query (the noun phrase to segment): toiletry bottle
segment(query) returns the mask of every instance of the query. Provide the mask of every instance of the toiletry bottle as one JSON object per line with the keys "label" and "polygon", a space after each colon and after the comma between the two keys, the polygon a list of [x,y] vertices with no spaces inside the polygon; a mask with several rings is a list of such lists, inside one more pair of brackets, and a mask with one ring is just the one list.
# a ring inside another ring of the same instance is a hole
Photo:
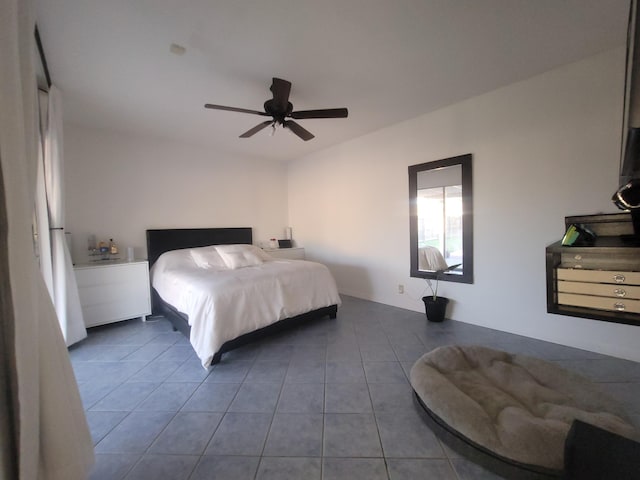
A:
{"label": "toiletry bottle", "polygon": [[113,241],[113,239],[110,239],[110,254],[114,255],[118,253],[118,249],[116,244]]}

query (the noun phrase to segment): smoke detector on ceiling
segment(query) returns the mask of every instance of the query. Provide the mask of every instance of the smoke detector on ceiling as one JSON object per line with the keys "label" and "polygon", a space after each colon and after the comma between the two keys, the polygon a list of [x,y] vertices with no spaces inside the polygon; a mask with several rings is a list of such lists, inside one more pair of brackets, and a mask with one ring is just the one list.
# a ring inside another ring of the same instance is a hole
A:
{"label": "smoke detector on ceiling", "polygon": [[174,43],[173,42],[170,46],[170,52],[177,55],[182,55],[186,52],[186,48],[178,44]]}

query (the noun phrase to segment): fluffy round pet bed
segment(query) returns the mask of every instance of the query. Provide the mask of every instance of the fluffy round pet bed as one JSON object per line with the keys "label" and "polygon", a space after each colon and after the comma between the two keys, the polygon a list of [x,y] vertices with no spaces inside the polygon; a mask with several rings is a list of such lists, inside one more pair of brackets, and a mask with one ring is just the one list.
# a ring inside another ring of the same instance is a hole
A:
{"label": "fluffy round pet bed", "polygon": [[426,413],[425,418],[438,436],[457,451],[489,469],[508,478],[531,479],[560,478],[563,471],[565,439],[573,421],[577,419],[629,438],[638,439],[638,434],[619,406],[585,378],[545,361],[478,346],[448,346],[438,348],[422,356],[411,368],[410,380],[418,401]]}

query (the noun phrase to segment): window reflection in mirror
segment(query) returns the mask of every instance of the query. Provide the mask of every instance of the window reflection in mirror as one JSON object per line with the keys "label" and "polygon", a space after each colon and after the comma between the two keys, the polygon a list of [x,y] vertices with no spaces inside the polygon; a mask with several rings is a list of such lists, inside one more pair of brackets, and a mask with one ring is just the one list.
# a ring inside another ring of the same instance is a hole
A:
{"label": "window reflection in mirror", "polygon": [[455,165],[434,170],[418,172],[417,183],[418,250],[419,248],[418,265],[419,270],[434,271],[447,268],[447,266],[462,263],[463,252],[462,233],[462,186],[461,165]]}
{"label": "window reflection in mirror", "polygon": [[[435,278],[436,271],[451,269],[440,275],[440,279],[468,283],[472,283],[472,241],[471,154],[408,167],[409,168],[410,205],[411,277]],[[460,265],[455,268],[450,268],[455,265]]]}

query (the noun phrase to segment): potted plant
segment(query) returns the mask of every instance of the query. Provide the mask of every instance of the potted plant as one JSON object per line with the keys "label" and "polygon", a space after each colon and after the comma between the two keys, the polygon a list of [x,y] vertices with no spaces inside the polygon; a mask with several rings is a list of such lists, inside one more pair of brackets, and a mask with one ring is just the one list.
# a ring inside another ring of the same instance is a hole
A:
{"label": "potted plant", "polygon": [[426,279],[428,285],[433,295],[421,297],[425,305],[426,315],[428,320],[434,322],[441,322],[445,319],[446,309],[449,302],[449,298],[440,296],[437,295],[440,276],[441,275],[446,272],[455,269],[462,264],[457,264],[446,267],[446,269],[437,270],[435,273],[435,289],[432,283],[431,279]]}

